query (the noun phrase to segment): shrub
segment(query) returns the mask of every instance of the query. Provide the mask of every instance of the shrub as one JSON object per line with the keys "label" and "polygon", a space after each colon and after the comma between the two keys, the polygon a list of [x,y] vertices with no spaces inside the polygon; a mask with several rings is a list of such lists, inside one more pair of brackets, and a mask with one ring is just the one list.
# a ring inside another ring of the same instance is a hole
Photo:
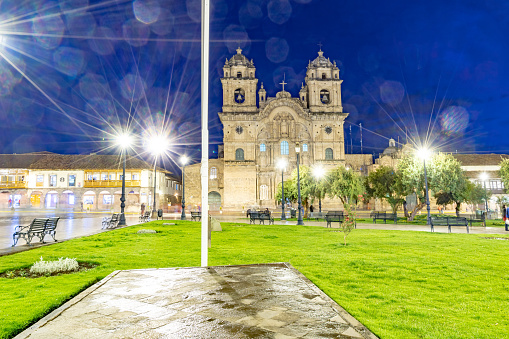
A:
{"label": "shrub", "polygon": [[79,269],[79,265],[76,259],[65,258],[61,258],[57,261],[43,261],[43,258],[41,256],[40,261],[35,262],[33,266],[32,265],[30,269],[30,273],[45,275],[59,272],[63,272],[76,271]]}

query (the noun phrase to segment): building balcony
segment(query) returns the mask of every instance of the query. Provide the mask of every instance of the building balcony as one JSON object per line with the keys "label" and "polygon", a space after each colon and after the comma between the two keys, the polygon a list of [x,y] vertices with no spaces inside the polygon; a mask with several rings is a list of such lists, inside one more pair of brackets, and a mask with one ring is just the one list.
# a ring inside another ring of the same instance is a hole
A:
{"label": "building balcony", "polygon": [[12,189],[27,188],[27,182],[23,181],[1,181],[0,184],[0,189]]}
{"label": "building balcony", "polygon": [[[83,187],[92,188],[113,187],[122,187],[122,180],[85,180],[84,185]],[[125,182],[125,186],[128,187],[141,187],[141,181],[139,180],[126,180]]]}

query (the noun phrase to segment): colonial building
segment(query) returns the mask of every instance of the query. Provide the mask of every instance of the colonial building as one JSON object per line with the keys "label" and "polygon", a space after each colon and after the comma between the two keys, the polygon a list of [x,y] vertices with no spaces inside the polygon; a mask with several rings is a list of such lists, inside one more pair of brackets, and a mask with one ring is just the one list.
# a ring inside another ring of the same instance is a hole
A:
{"label": "colonial building", "polygon": [[[122,182],[122,162],[120,156],[108,155],[63,155],[46,152],[25,154],[8,154],[0,155],[0,208],[53,208],[94,211],[99,210],[116,211],[120,210],[120,202]],[[133,157],[128,157],[126,163],[126,212],[132,212],[139,211],[142,203],[147,204],[147,210],[151,209],[154,183],[153,165]],[[181,190],[180,183],[166,170],[157,167],[156,186],[156,207],[166,210],[170,207],[179,204],[181,199]]]}
{"label": "colonial building", "polygon": [[[281,169],[277,167],[281,159],[288,163],[284,171],[285,181],[297,164],[296,145],[300,147],[300,164],[308,166],[321,165],[327,170],[335,167],[348,165],[353,169],[367,172],[367,167],[372,164],[371,155],[345,155],[344,132],[344,122],[348,115],[342,107],[340,71],[335,62],[331,62],[320,49],[317,57],[308,64],[304,81],[297,97],[293,97],[285,88],[285,80],[281,84],[281,90],[273,97],[268,97],[263,84],[258,85],[254,62],[242,54],[242,50],[238,48],[236,54],[225,62],[221,79],[223,91],[223,105],[219,117],[223,125],[224,157],[210,162],[209,167],[209,203],[212,210],[221,207],[226,209],[237,210],[253,206],[268,207],[276,207],[275,197],[277,186],[281,181]],[[191,207],[200,204],[200,164],[186,167],[186,200]]]}

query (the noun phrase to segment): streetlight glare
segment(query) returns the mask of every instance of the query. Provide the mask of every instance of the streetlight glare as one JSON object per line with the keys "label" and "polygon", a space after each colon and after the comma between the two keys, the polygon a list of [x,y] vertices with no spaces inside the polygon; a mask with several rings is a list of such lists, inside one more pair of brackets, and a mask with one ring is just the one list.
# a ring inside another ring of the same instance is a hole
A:
{"label": "streetlight glare", "polygon": [[159,155],[166,151],[168,144],[168,142],[166,138],[160,135],[156,135],[158,136],[154,136],[149,139],[148,147],[151,153],[155,155]]}
{"label": "streetlight glare", "polygon": [[277,163],[277,166],[278,168],[283,170],[285,167],[286,169],[287,163],[286,159],[279,159]]}
{"label": "streetlight glare", "polygon": [[314,177],[319,179],[323,177],[325,174],[325,169],[321,166],[318,165],[313,167],[313,175]]}
{"label": "streetlight glare", "polygon": [[426,147],[422,147],[418,149],[417,152],[418,157],[424,160],[428,160],[431,155],[431,150]]}
{"label": "streetlight glare", "polygon": [[185,166],[188,163],[189,159],[186,155],[184,155],[180,157],[180,160],[181,164]]}
{"label": "streetlight glare", "polygon": [[482,172],[480,176],[481,180],[486,181],[488,178],[488,176],[486,172]]}
{"label": "streetlight glare", "polygon": [[117,135],[116,140],[116,144],[122,148],[126,149],[126,148],[130,147],[130,146],[132,142],[132,137],[130,134],[126,133],[122,133],[122,134]]}

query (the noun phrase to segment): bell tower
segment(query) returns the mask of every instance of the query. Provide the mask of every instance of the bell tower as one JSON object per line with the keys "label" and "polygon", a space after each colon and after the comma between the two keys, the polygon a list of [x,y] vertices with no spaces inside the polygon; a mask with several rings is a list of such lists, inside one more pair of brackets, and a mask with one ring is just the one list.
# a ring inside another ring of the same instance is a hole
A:
{"label": "bell tower", "polygon": [[[306,77],[305,80],[308,94],[307,96],[308,102],[306,103],[311,113],[342,113],[343,111],[341,95],[341,84],[343,80],[339,79],[339,68],[327,58],[323,57],[323,51],[320,49],[318,56],[315,60],[309,62],[306,73]],[[302,92],[300,97],[303,97]]]}
{"label": "bell tower", "polygon": [[223,77],[221,79],[223,90],[223,106],[222,111],[225,113],[257,113],[256,96],[256,91],[258,79],[255,76],[256,69],[252,60],[250,62],[242,53],[242,49],[239,47],[236,54],[230,59],[226,59],[225,65],[223,67]]}

